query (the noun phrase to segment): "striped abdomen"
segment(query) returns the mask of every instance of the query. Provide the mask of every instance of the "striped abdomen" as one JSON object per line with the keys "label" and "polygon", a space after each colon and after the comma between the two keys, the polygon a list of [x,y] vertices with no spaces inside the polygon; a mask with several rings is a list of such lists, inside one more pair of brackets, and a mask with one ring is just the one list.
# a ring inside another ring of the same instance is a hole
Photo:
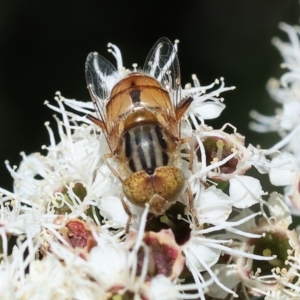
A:
{"label": "striped abdomen", "polygon": [[170,155],[170,147],[174,148],[175,145],[173,140],[170,140],[170,136],[165,133],[160,126],[153,124],[147,124],[134,127],[124,133],[123,138],[123,145],[124,153],[127,159],[128,165],[129,170],[134,173],[143,170],[151,176],[154,172],[155,168],[168,165],[172,163]]}

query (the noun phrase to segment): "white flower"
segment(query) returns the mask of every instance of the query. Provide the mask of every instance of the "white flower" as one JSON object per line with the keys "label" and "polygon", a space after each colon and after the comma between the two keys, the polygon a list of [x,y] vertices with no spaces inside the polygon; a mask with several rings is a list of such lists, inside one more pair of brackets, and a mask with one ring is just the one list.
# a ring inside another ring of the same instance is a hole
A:
{"label": "white flower", "polygon": [[278,80],[272,78],[269,81],[267,87],[269,93],[274,100],[282,105],[282,108],[276,110],[276,116],[264,116],[255,111],[251,111],[251,116],[257,122],[253,122],[249,125],[252,129],[261,132],[279,131],[278,132],[283,140],[273,147],[273,149],[282,149],[282,148],[295,154],[299,164],[300,160],[298,153],[298,144],[300,125],[300,74],[300,51],[299,44],[300,26],[291,26],[287,24],[281,23],[279,28],[287,33],[290,40],[289,42],[283,42],[276,37],[273,41],[274,45],[279,49],[285,62],[282,66],[288,71]]}
{"label": "white flower", "polygon": [[[196,117],[201,120],[205,120],[217,118],[225,108],[225,104],[221,103],[225,100],[223,98],[219,98],[219,94],[226,91],[235,89],[235,86],[230,87],[225,87],[224,78],[216,79],[215,82],[208,86],[201,86],[199,81],[195,73],[192,77],[194,86],[187,84],[182,91],[183,98],[192,96],[194,100],[191,104],[187,112],[188,115],[192,118]],[[209,90],[221,83],[220,87],[215,90],[211,91]]]}
{"label": "white flower", "polygon": [[[248,258],[238,255],[233,255],[232,260],[221,264],[215,265],[213,268],[221,282],[229,284],[229,287],[234,288],[240,282],[248,288],[250,293],[259,296],[264,295],[289,294],[289,283],[293,282],[296,274],[295,270],[299,268],[296,263],[291,263],[295,258],[299,256],[299,241],[298,236],[294,230],[287,229],[291,223],[291,216],[287,206],[280,195],[276,193],[272,193],[266,204],[270,214],[269,218],[263,210],[265,217],[260,219],[257,226],[253,218],[247,222],[243,222],[240,226],[236,226],[231,233],[227,233],[228,237],[232,237],[235,241],[234,249],[244,251],[248,253]],[[226,292],[215,284],[209,288],[209,296],[215,296],[220,295],[223,300],[226,296]],[[243,230],[245,232],[244,241],[242,237],[239,238],[241,242],[237,242],[236,234]],[[251,216],[250,210],[243,210],[245,211],[235,218],[237,220],[245,215]],[[278,284],[280,282],[286,282],[286,288]],[[294,256],[291,260],[291,254]],[[221,234],[218,238],[222,238]],[[259,258],[258,254],[262,255]],[[299,293],[295,292],[295,295]]]}
{"label": "white flower", "polygon": [[[172,248],[178,252],[178,261],[174,264],[175,270],[181,265],[179,269],[180,274],[183,266],[183,257],[179,251],[180,247],[176,245],[171,232],[157,233],[158,239],[151,245],[153,234],[147,237],[144,234],[144,227],[148,210],[146,207],[139,232],[132,233],[127,238],[126,244],[122,243],[118,243],[107,237],[99,235],[94,232],[98,245],[94,247],[86,257],[86,261],[76,255],[76,253],[71,252],[66,248],[55,242],[51,244],[52,251],[63,261],[67,269],[75,269],[85,282],[87,289],[93,284],[97,286],[104,300],[119,296],[129,297],[133,299],[143,299],[146,295],[150,300],[163,299],[167,300],[176,299],[182,299],[180,291],[185,289],[184,285],[177,287],[173,279],[177,279],[178,274],[174,273],[175,278],[169,278],[164,275],[164,259],[169,260],[172,256]],[[164,238],[172,236],[170,242]],[[100,297],[95,295],[91,299],[97,299]],[[150,258],[151,247],[153,247],[152,255]],[[153,263],[152,258],[159,261]],[[173,263],[170,259],[169,266]],[[158,251],[161,246],[162,252]],[[87,281],[91,281],[88,286]],[[161,268],[159,271],[155,268]]]}
{"label": "white flower", "polygon": [[274,45],[278,48],[282,55],[285,63],[281,66],[287,70],[279,80],[273,79],[269,80],[267,87],[269,93],[273,99],[281,105],[281,108],[276,110],[276,116],[265,116],[253,111],[251,114],[256,123],[252,122],[249,126],[255,130],[261,132],[277,131],[282,139],[266,152],[266,154],[273,154],[280,149],[285,153],[273,155],[272,164],[278,166],[270,170],[270,180],[272,184],[279,186],[284,186],[284,191],[285,201],[291,209],[292,214],[296,215],[300,214],[300,204],[299,190],[300,174],[299,170],[300,166],[299,143],[300,135],[300,41],[299,37],[300,33],[300,27],[281,23],[280,28],[288,34],[289,42],[284,42],[277,38],[273,40]]}
{"label": "white flower", "polygon": [[[50,140],[50,146],[43,146],[46,154],[37,153],[29,155],[21,154],[23,159],[18,169],[7,164],[8,169],[14,180],[14,193],[2,190],[3,196],[0,232],[4,247],[3,254],[8,256],[8,236],[13,235],[26,235],[28,241],[21,244],[22,251],[13,253],[10,262],[6,256],[4,275],[16,262],[21,264],[20,272],[14,268],[18,275],[14,286],[8,286],[6,291],[17,294],[16,298],[45,299],[111,299],[121,297],[133,299],[165,300],[205,298],[207,291],[223,290],[221,293],[236,296],[236,291],[231,289],[244,279],[239,272],[245,261],[273,259],[253,252],[252,248],[245,241],[259,237],[264,233],[243,231],[240,227],[244,224],[251,223],[256,214],[242,215],[243,210],[257,203],[264,204],[262,187],[257,179],[245,174],[253,165],[262,173],[268,173],[271,168],[280,168],[277,162],[269,162],[265,156],[267,151],[244,145],[244,139],[231,124],[227,124],[218,131],[205,124],[205,120],[217,117],[225,107],[219,94],[235,87],[225,87],[223,79],[205,87],[201,87],[197,77],[193,75],[193,88],[190,84],[178,91],[182,97],[193,97],[193,101],[182,119],[181,146],[175,166],[183,171],[185,186],[173,204],[160,215],[149,212],[149,204],[139,207],[130,202],[124,195],[123,185],[127,172],[121,172],[122,166],[118,158],[108,145],[105,135],[101,130],[106,125],[96,126],[86,114],[94,115],[94,108],[91,102],[83,102],[67,99],[56,93],[56,106],[45,102],[51,109],[60,114],[61,120],[55,115],[59,134],[59,141],[55,140],[53,131],[46,122]],[[98,106],[105,106],[109,100],[109,94],[117,81],[132,72],[124,68],[120,51],[115,45],[109,44],[110,50],[117,60],[117,69],[106,62],[105,73],[97,67],[103,82],[103,100]],[[271,198],[274,208],[270,210],[273,215],[272,221],[287,232],[288,214],[285,209],[280,216],[278,206]],[[236,262],[234,281],[222,280],[223,276],[229,272],[221,262],[224,256]],[[173,102],[177,92],[170,81],[163,84]],[[233,135],[224,131],[229,125],[234,130]],[[193,276],[194,283],[185,284],[184,280]],[[26,247],[30,248],[29,255],[22,258]],[[229,191],[222,190],[228,182],[230,184]],[[174,59],[176,52],[172,49],[170,60]],[[7,200],[12,209],[3,206]],[[287,222],[279,222],[279,216]],[[167,70],[157,68],[162,73]],[[95,90],[89,86],[92,94]]]}

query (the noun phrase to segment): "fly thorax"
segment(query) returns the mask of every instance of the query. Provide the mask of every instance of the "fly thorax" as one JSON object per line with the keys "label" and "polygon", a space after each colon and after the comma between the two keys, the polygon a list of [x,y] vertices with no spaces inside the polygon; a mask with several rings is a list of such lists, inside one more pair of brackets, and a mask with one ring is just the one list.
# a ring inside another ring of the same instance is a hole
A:
{"label": "fly thorax", "polygon": [[157,124],[144,124],[132,128],[124,132],[123,137],[123,154],[129,172],[136,172],[144,170],[146,172],[151,176],[154,172],[155,168],[163,166],[172,165],[174,158],[173,152],[176,151],[176,143],[172,137]]}

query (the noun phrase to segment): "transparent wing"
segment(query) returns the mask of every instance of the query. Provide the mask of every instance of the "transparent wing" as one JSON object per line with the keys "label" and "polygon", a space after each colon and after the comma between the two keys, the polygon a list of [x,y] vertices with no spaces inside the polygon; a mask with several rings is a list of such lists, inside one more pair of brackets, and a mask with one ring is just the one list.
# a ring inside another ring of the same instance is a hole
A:
{"label": "transparent wing", "polygon": [[118,72],[114,66],[105,58],[95,52],[93,52],[88,55],[85,66],[85,74],[88,87],[97,115],[100,120],[105,121],[105,100],[109,97],[111,89],[115,84],[118,78]]}
{"label": "transparent wing", "polygon": [[151,50],[145,62],[143,70],[155,78],[164,86],[168,89],[176,92],[180,86],[180,70],[179,61],[177,55],[177,50],[168,38],[162,36],[155,44]]}

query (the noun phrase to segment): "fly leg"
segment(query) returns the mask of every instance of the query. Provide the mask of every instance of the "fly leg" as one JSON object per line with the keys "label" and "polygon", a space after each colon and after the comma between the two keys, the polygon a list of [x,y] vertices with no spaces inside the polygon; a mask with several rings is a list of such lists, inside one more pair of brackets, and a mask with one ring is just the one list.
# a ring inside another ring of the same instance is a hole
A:
{"label": "fly leg", "polygon": [[192,171],[194,159],[194,153],[193,149],[194,145],[192,138],[183,138],[181,139],[180,140],[180,144],[185,144],[185,143],[189,144],[189,169]]}
{"label": "fly leg", "polygon": [[123,182],[123,180],[118,172],[108,161],[109,158],[113,158],[113,154],[111,153],[107,153],[103,155],[103,157],[105,161],[105,162],[111,171],[120,181],[121,182]]}
{"label": "fly leg", "polygon": [[186,193],[188,198],[189,204],[189,210],[193,219],[194,219],[195,224],[196,228],[200,228],[200,224],[198,218],[197,219],[194,203],[194,197],[189,183],[186,179],[186,187],[187,185]]}
{"label": "fly leg", "polygon": [[[129,232],[133,216],[128,205],[125,200],[125,195],[124,197],[123,191],[120,195],[120,198],[124,209],[128,216],[128,220],[126,224],[125,231],[126,234],[130,233]],[[122,179],[117,171],[108,161],[109,158],[113,158],[113,154],[111,153],[106,153],[108,154],[104,154],[103,157],[107,165],[113,174],[123,183],[123,179]]]}
{"label": "fly leg", "polygon": [[133,214],[132,214],[128,205],[125,200],[125,197],[123,193],[121,193],[120,198],[124,209],[128,216],[128,218],[125,229],[125,233],[128,234],[130,229],[131,224],[133,216]]}

